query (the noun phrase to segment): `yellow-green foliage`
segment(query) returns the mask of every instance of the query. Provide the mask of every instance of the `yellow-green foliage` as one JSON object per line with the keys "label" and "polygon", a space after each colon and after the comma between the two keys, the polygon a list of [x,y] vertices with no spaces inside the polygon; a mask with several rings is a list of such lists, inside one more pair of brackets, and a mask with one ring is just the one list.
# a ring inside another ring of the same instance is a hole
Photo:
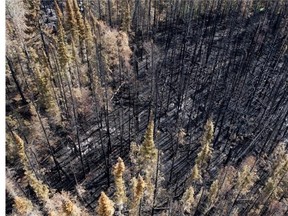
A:
{"label": "yellow-green foliage", "polygon": [[[40,66],[38,65],[41,65],[41,68],[44,68],[45,72],[43,72],[44,75],[43,76],[46,76],[46,72],[50,79],[50,73],[48,68],[49,68],[48,62],[48,58],[45,53],[43,49],[41,48],[36,48],[30,47],[29,52],[32,62],[31,68],[35,69],[33,70],[38,70],[39,73],[40,68],[39,70]],[[35,74],[38,76],[39,76],[39,74]],[[42,73],[41,72],[41,77],[42,75]],[[47,69],[47,73],[46,71]],[[37,77],[36,78],[37,80]]]}
{"label": "yellow-green foliage", "polygon": [[[63,26],[61,21],[58,17],[58,34],[57,39],[58,47],[57,51],[58,53],[59,61],[61,69],[64,69],[69,61],[69,56],[67,46],[65,40],[65,34]],[[68,0],[67,2],[69,2]]]}
{"label": "yellow-green foliage", "polygon": [[71,200],[66,200],[68,201],[64,201],[62,205],[63,209],[64,212],[68,215],[72,215],[74,211],[74,205]]}
{"label": "yellow-green foliage", "polygon": [[71,60],[76,61],[78,60],[78,55],[76,45],[73,38],[71,40]]}
{"label": "yellow-green foliage", "polygon": [[184,212],[185,211],[189,213],[191,213],[192,207],[193,209],[194,199],[194,189],[191,185],[190,187],[188,187],[182,197],[181,202]]}
{"label": "yellow-green foliage", "polygon": [[252,169],[248,166],[246,165],[242,168],[244,169],[240,172],[238,172],[238,179],[236,185],[237,190],[241,192],[241,194],[246,194],[253,185],[257,179],[258,178],[255,172],[251,170]]}
{"label": "yellow-green foliage", "polygon": [[144,172],[146,181],[146,175],[151,172],[150,171],[150,170],[155,169],[157,161],[157,148],[155,147],[153,135],[154,131],[154,124],[153,120],[150,120],[148,124],[142,145],[138,145],[134,142],[131,143],[130,156],[131,161],[134,165],[136,169],[137,172],[140,171]]}
{"label": "yellow-green foliage", "polygon": [[139,202],[142,197],[144,193],[144,190],[146,186],[146,184],[141,175],[140,174],[136,180],[135,176],[132,180],[133,188],[133,199],[136,203]]}
{"label": "yellow-green foliage", "polygon": [[[268,179],[263,189],[262,190],[262,196],[266,198],[270,196],[273,198],[279,198],[281,194],[283,194],[285,187],[284,185],[279,183],[284,182],[285,182],[285,174],[287,177],[288,169],[288,155],[285,151],[280,152],[279,153],[276,158],[280,161],[275,161],[276,165],[274,170],[272,174]],[[287,189],[287,178],[286,176],[286,191]],[[278,146],[280,147],[280,151],[282,146]]]}
{"label": "yellow-green foliage", "polygon": [[93,36],[90,23],[88,21],[86,17],[85,18],[85,37],[86,49],[88,57],[89,58],[92,53],[94,49],[94,43]]}
{"label": "yellow-green foliage", "polygon": [[25,173],[26,178],[27,178],[29,183],[33,189],[36,195],[42,202],[46,202],[49,198],[49,189],[47,185],[43,183],[42,182],[42,181],[37,179],[34,174],[29,170],[28,169]]}
{"label": "yellow-green foliage", "polygon": [[73,6],[74,14],[77,24],[78,32],[80,40],[84,40],[85,38],[85,34],[86,36],[84,21],[82,15],[78,6],[77,0],[73,0]]}
{"label": "yellow-green foliage", "polygon": [[100,199],[99,197],[98,204],[98,208],[97,206],[96,211],[99,216],[111,216],[113,215],[115,210],[114,209],[114,204],[104,192],[101,192]]}
{"label": "yellow-green foliage", "polygon": [[274,198],[279,198],[279,193],[282,193],[281,188],[277,187],[277,183],[278,183],[275,178],[269,177],[265,184],[264,188],[262,189],[262,193],[266,199],[267,198],[270,196]]}
{"label": "yellow-green foliage", "polygon": [[31,213],[33,208],[32,202],[26,198],[17,196],[15,196],[14,199],[14,206],[13,204],[14,210],[15,208],[19,216],[20,215],[28,215],[28,213]]}
{"label": "yellow-green foliage", "polygon": [[78,42],[78,36],[79,34],[77,22],[75,14],[73,7],[73,0],[67,0],[66,3],[66,7],[67,15],[66,24],[68,32],[69,32],[76,43]]}
{"label": "yellow-green foliage", "polygon": [[146,184],[141,175],[139,175],[137,179],[134,177],[133,176],[132,183],[132,198],[130,207],[129,214],[130,215],[132,216],[137,215],[138,210],[140,202],[144,194],[144,189],[145,191]]}
{"label": "yellow-green foliage", "polygon": [[157,160],[157,150],[154,143],[153,132],[154,134],[154,124],[153,120],[150,120],[145,134],[143,143],[140,149],[140,154],[142,158],[142,163],[150,165],[156,162]]}
{"label": "yellow-green foliage", "polygon": [[20,159],[22,166],[23,164],[24,169],[30,165],[28,165],[28,161],[25,151],[24,142],[14,131],[13,134],[15,138],[18,152],[18,155]]}
{"label": "yellow-green foliage", "polygon": [[208,163],[208,161],[212,154],[212,147],[211,147],[214,134],[214,125],[211,119],[208,119],[204,129],[204,133],[202,137],[201,144],[201,149],[199,153],[197,154],[196,163],[197,163],[202,166]]}
{"label": "yellow-green foliage", "polygon": [[44,202],[48,200],[49,198],[49,189],[47,185],[42,183],[42,181],[38,180],[35,176],[30,170],[28,160],[25,151],[24,145],[24,141],[15,133],[14,132],[14,136],[16,140],[16,143],[18,147],[18,154],[21,162],[25,171],[25,175],[29,183],[33,189],[36,195],[40,200]]}
{"label": "yellow-green foliage", "polygon": [[37,85],[40,95],[39,100],[40,98],[40,106],[43,108],[47,109],[47,111],[51,114],[55,116],[55,115],[59,114],[59,112],[56,107],[57,106],[54,99],[52,91],[52,85],[50,79],[50,73],[47,67],[43,68],[40,73],[40,68],[39,64],[36,64],[34,68],[34,70],[36,78]]}
{"label": "yellow-green foliage", "polygon": [[30,200],[25,197],[25,196],[19,194],[22,194],[22,191],[15,185],[16,180],[14,179],[13,172],[8,168],[6,171],[6,190],[11,197],[13,198],[14,202],[13,207],[13,211],[12,215],[18,215],[25,216],[32,215],[32,214],[36,216],[37,211],[35,207]]}
{"label": "yellow-green foliage", "polygon": [[219,182],[217,178],[212,184],[210,187],[208,197],[208,202],[211,204],[215,203],[217,200],[218,193],[219,189]]}
{"label": "yellow-green foliage", "polygon": [[131,29],[130,30],[131,26],[131,12],[129,2],[128,0],[124,0],[120,5],[120,9],[121,23],[120,29],[125,32],[129,33]]}
{"label": "yellow-green foliage", "polygon": [[211,156],[212,152],[212,149],[208,144],[207,142],[201,149],[201,151],[197,154],[196,163],[201,164],[199,165],[206,164],[207,164],[208,161]]}
{"label": "yellow-green foliage", "polygon": [[199,170],[198,164],[196,162],[192,170],[191,174],[191,178],[193,181],[196,180],[201,180],[202,177],[201,176]]}
{"label": "yellow-green foliage", "polygon": [[288,154],[285,154],[285,155],[282,159],[279,166],[279,171],[276,173],[280,176],[284,176],[283,175],[287,174],[288,170]]}
{"label": "yellow-green foliage", "polygon": [[5,142],[6,150],[6,158],[8,163],[14,163],[17,157],[17,147],[13,141],[13,140],[9,133],[8,135],[6,132],[6,138]]}
{"label": "yellow-green foliage", "polygon": [[212,120],[210,119],[208,119],[205,125],[204,129],[204,133],[202,137],[202,142],[200,143],[204,146],[206,144],[212,145],[212,141],[214,136],[214,125]]}
{"label": "yellow-green foliage", "polygon": [[144,140],[140,148],[139,157],[138,163],[140,168],[140,171],[144,173],[144,177],[146,184],[147,190],[146,197],[148,202],[152,201],[153,199],[154,183],[156,171],[157,161],[157,148],[155,147],[153,135],[154,127],[154,123],[152,119],[149,122],[144,138]]}
{"label": "yellow-green foliage", "polygon": [[276,177],[277,178],[282,178],[280,177],[288,171],[288,153],[287,153],[285,148],[286,148],[284,143],[280,143],[275,149],[272,155],[273,157],[273,166],[272,175]]}
{"label": "yellow-green foliage", "polygon": [[72,197],[70,193],[63,191],[59,193],[55,193],[45,204],[45,208],[48,213],[52,216],[56,215],[71,216],[88,216],[87,210],[85,208],[81,208],[80,204],[77,201],[74,197]]}
{"label": "yellow-green foliage", "polygon": [[120,206],[121,206],[126,202],[127,198],[126,199],[125,184],[123,178],[123,174],[125,170],[125,165],[122,159],[119,156],[117,164],[114,166],[113,171],[114,179],[115,183],[116,191],[115,195],[116,201],[115,203]]}

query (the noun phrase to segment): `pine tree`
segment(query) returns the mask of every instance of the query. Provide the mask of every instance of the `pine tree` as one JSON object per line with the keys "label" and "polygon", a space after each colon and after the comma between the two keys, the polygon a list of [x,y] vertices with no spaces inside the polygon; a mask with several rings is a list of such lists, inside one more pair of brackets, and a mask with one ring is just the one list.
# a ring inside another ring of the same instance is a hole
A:
{"label": "pine tree", "polygon": [[42,202],[46,202],[49,198],[49,187],[40,180],[38,180],[35,176],[35,175],[30,169],[29,161],[25,152],[24,145],[24,141],[15,133],[13,133],[14,137],[15,137],[16,143],[18,147],[18,154],[24,170],[25,170],[25,176],[33,189],[36,195],[39,199]]}
{"label": "pine tree", "polygon": [[154,122],[152,118],[151,118],[148,124],[144,138],[144,140],[140,148],[138,163],[140,166],[140,171],[144,173],[143,174],[146,184],[147,191],[146,196],[146,201],[148,202],[152,202],[154,194],[154,183],[156,176],[157,158],[158,152],[156,146],[155,148],[154,139]]}
{"label": "pine tree", "polygon": [[63,14],[57,2],[57,0],[54,0],[56,15],[57,15],[57,19],[61,20],[62,23],[63,21]]}
{"label": "pine tree", "polygon": [[71,200],[66,200],[68,201],[64,201],[62,205],[63,211],[64,213],[65,211],[66,215],[76,215],[72,213],[75,211],[74,210],[74,205]]}
{"label": "pine tree", "polygon": [[137,179],[134,177],[133,176],[132,183],[132,198],[129,213],[129,215],[133,216],[137,214],[139,207],[140,202],[144,194],[144,191],[146,187],[146,184],[141,175],[139,175]]}
{"label": "pine tree", "polygon": [[114,204],[104,192],[101,192],[100,199],[99,197],[98,203],[98,207],[96,209],[97,214],[100,216],[113,216],[114,212],[115,212],[114,208]]}
{"label": "pine tree", "polygon": [[78,43],[79,35],[78,25],[77,22],[74,9],[73,8],[73,4],[74,6],[73,0],[67,0],[66,5],[67,16],[66,23],[68,34],[69,32],[72,38],[73,38],[76,43]]}
{"label": "pine tree", "polygon": [[77,0],[73,0],[73,6],[74,14],[77,24],[78,32],[80,41],[83,41],[84,40],[86,35],[86,31],[83,18],[78,5]]}
{"label": "pine tree", "polygon": [[199,167],[197,166],[199,166],[196,162],[191,172],[191,179],[192,181],[201,180],[201,178],[202,178],[200,174]]}
{"label": "pine tree", "polygon": [[157,150],[154,143],[154,123],[152,119],[151,119],[148,124],[144,138],[144,140],[140,149],[140,156],[141,154],[143,164],[147,164],[147,166],[154,164],[156,164],[155,163],[157,159]]}
{"label": "pine tree", "polygon": [[40,94],[40,107],[46,109],[48,113],[52,116],[57,117],[54,119],[59,119],[59,113],[60,111],[53,96],[51,80],[51,76],[48,68],[46,67],[42,69],[42,72],[40,72],[40,67],[38,63],[35,64],[34,71],[35,75],[38,89]]}
{"label": "pine tree", "polygon": [[92,30],[91,27],[91,26],[87,18],[85,16],[85,36],[86,50],[87,58],[91,58],[92,57],[91,55],[94,49],[95,49]]}
{"label": "pine tree", "polygon": [[209,203],[212,204],[216,202],[217,201],[217,197],[219,189],[219,182],[217,178],[211,185],[209,190],[208,199]]}
{"label": "pine tree", "polygon": [[[12,167],[15,163],[17,159],[17,147],[13,141],[13,140],[10,134],[6,131],[5,149],[6,151],[6,164],[11,166],[12,164]],[[6,122],[9,121],[6,116]]]}
{"label": "pine tree", "polygon": [[119,156],[117,164],[114,166],[113,171],[114,178],[116,191],[115,194],[115,204],[118,206],[120,213],[123,208],[123,206],[127,200],[126,196],[126,192],[125,185],[123,178],[123,174],[125,170],[125,165],[122,159]]}
{"label": "pine tree", "polygon": [[71,44],[71,62],[74,63],[75,68],[77,75],[77,79],[78,85],[80,88],[84,86],[88,83],[88,78],[86,74],[80,71],[79,58],[77,51],[76,45],[72,37]]}
{"label": "pine tree", "polygon": [[21,163],[24,168],[24,169],[29,166],[29,164],[26,154],[25,150],[24,141],[14,132],[13,131],[13,135],[15,139],[17,147],[18,155],[20,159]]}
{"label": "pine tree", "polygon": [[[61,121],[60,120],[60,111],[56,100],[54,96],[53,88],[51,80],[52,78],[48,66],[48,64],[44,64],[40,61],[41,59],[33,48],[30,48],[31,63],[32,63],[31,67],[33,70],[35,77],[34,87],[34,91],[38,91],[39,95],[39,102],[38,104],[40,108],[46,111],[49,115],[49,117],[53,117],[53,119],[57,122]],[[45,56],[45,53],[43,53],[43,56]],[[39,68],[41,64],[42,68]]]}
{"label": "pine tree", "polygon": [[[60,65],[61,69],[59,70],[65,70],[65,68],[69,61],[69,56],[67,46],[65,40],[65,34],[63,26],[61,21],[59,17],[58,18],[58,33],[57,38],[58,48],[57,50],[59,58]],[[69,2],[68,0],[67,3]]]}
{"label": "pine tree", "polygon": [[249,168],[248,164],[247,166],[246,164],[240,172],[238,172],[238,179],[236,184],[236,188],[241,194],[245,194],[249,192],[250,188],[254,185],[255,182],[258,178],[255,171],[252,171],[250,166]]}
{"label": "pine tree", "polygon": [[193,209],[194,201],[194,188],[191,186],[189,187],[185,190],[185,192],[182,197],[181,201],[180,201],[184,211],[188,213],[191,213],[192,207]]}
{"label": "pine tree", "polygon": [[201,144],[201,149],[199,153],[197,154],[196,163],[200,166],[207,165],[208,161],[212,154],[212,146],[211,148],[214,132],[214,125],[211,119],[208,119],[208,120],[205,125],[204,129],[204,133],[202,137]]}
{"label": "pine tree", "polygon": [[49,215],[56,216],[60,215],[67,216],[88,216],[87,210],[83,207],[79,205],[81,205],[78,200],[69,193],[64,191],[63,191],[56,193],[46,202],[44,207],[47,212],[49,212]]}
{"label": "pine tree", "polygon": [[31,40],[31,38],[35,38],[39,33],[39,22],[40,4],[40,0],[23,0],[25,9],[26,10],[25,17],[25,21],[26,29],[23,31],[30,37],[27,37],[27,40]]}
{"label": "pine tree", "polygon": [[44,63],[51,68],[51,64],[49,58],[49,54],[48,47],[44,39],[44,34],[41,28],[40,15],[40,4],[41,6],[40,0],[23,0],[25,11],[26,9],[25,18],[25,23],[26,27],[23,32],[27,34],[26,40],[28,45],[36,50],[38,55],[39,55],[41,63]]}
{"label": "pine tree", "polygon": [[131,23],[132,19],[131,16],[131,12],[129,2],[128,0],[122,0],[124,1],[120,3],[120,16],[121,18],[120,23],[121,21],[120,29],[125,32],[128,33],[131,31]]}
{"label": "pine tree", "polygon": [[27,179],[30,185],[33,189],[38,199],[42,202],[46,202],[49,198],[49,194],[50,194],[48,185],[44,184],[41,180],[38,180],[33,172],[29,170],[26,170],[25,172],[25,176]]}
{"label": "pine tree", "polygon": [[36,215],[40,215],[40,211],[38,213],[37,206],[32,203],[32,201],[27,198],[16,182],[16,176],[13,176],[13,171],[8,168],[6,171],[6,190],[8,194],[12,198],[14,202],[13,206],[12,215],[19,215],[23,216]]}
{"label": "pine tree", "polygon": [[33,205],[31,201],[24,197],[15,196],[14,199],[14,204],[13,206],[16,210],[19,215],[29,215],[33,210]]}

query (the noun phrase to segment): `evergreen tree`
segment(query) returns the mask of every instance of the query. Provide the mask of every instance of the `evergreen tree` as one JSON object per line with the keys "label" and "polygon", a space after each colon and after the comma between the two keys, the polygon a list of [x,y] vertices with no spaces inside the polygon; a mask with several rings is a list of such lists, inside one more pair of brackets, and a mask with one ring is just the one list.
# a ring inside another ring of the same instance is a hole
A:
{"label": "evergreen tree", "polygon": [[125,184],[123,179],[123,175],[125,170],[125,165],[122,159],[119,156],[117,164],[114,166],[113,171],[114,178],[116,191],[115,194],[115,203],[118,207],[120,215],[123,208],[123,204],[124,205],[127,199],[126,197]]}
{"label": "evergreen tree", "polygon": [[25,176],[33,189],[36,195],[39,199],[42,202],[46,202],[49,198],[49,187],[40,180],[38,180],[35,176],[35,174],[31,171],[28,158],[27,157],[24,146],[24,142],[16,133],[12,133],[15,138],[18,149],[18,154],[22,164],[23,168],[25,171]]}
{"label": "evergreen tree", "polygon": [[87,58],[93,59],[92,58],[92,54],[95,49],[94,38],[93,40],[93,35],[90,23],[89,23],[87,18],[85,16],[85,36],[86,52]]}
{"label": "evergreen tree", "polygon": [[132,198],[130,206],[129,215],[133,216],[136,215],[137,215],[139,209],[139,205],[142,198],[143,197],[146,186],[146,184],[141,175],[140,174],[136,180],[135,176],[132,180]]}
{"label": "evergreen tree", "polygon": [[154,122],[152,118],[151,118],[148,124],[144,138],[144,140],[140,148],[140,153],[139,162],[141,170],[143,173],[146,184],[147,190],[147,201],[149,201],[153,200],[154,192],[154,183],[156,176],[157,158],[158,152],[156,146],[155,148],[154,139]]}
{"label": "evergreen tree", "polygon": [[200,166],[207,165],[208,163],[208,161],[212,154],[212,147],[211,147],[214,134],[214,125],[211,119],[208,119],[205,125],[204,132],[201,142],[201,149],[199,153],[198,152],[196,160],[195,162]]}
{"label": "evergreen tree", "polygon": [[28,45],[35,49],[37,53],[39,56],[41,63],[47,64],[51,69],[51,63],[50,63],[48,47],[44,38],[44,34],[42,28],[41,30],[40,20],[41,16],[40,15],[41,12],[40,7],[40,0],[23,0],[24,6],[26,11],[24,15],[25,16],[25,20],[24,20],[26,27],[24,31],[27,35],[26,40]]}
{"label": "evergreen tree", "polygon": [[[39,35],[39,27],[40,9],[40,0],[23,0],[25,9],[26,10],[25,17],[25,23],[26,27],[24,30],[24,32],[28,35],[27,40],[30,40],[31,42],[31,37],[34,41],[36,36],[37,38]],[[34,42],[35,44],[35,41]]]}
{"label": "evergreen tree", "polygon": [[83,41],[86,37],[85,38],[86,34],[86,31],[84,21],[78,5],[77,0],[73,0],[73,5],[74,15],[76,20],[79,36],[80,41]]}
{"label": "evergreen tree", "polygon": [[98,206],[96,210],[97,214],[100,216],[113,216],[114,212],[115,212],[114,208],[114,204],[104,192],[101,192],[100,198],[99,198],[98,202]]}
{"label": "evergreen tree", "polygon": [[132,22],[131,14],[130,5],[128,0],[123,0],[123,2],[121,2],[119,6],[120,6],[120,18],[121,16],[120,25],[120,29],[125,32],[128,33],[131,31],[131,20]]}
{"label": "evergreen tree", "polygon": [[[58,17],[58,33],[57,38],[58,48],[57,50],[60,64],[61,70],[65,70],[65,68],[67,65],[69,61],[69,56],[67,46],[65,40],[65,35],[64,28],[63,28],[61,20]],[[68,0],[67,2],[69,2]]]}
{"label": "evergreen tree", "polygon": [[[74,9],[74,5],[73,0],[67,0],[66,5],[67,16],[66,23],[67,31],[74,40],[77,44],[79,40],[79,33],[78,26]],[[60,32],[60,29],[59,30]]]}
{"label": "evergreen tree", "polygon": [[192,207],[193,209],[194,201],[194,190],[192,186],[191,186],[189,187],[188,187],[182,197],[181,202],[184,212],[191,213]]}

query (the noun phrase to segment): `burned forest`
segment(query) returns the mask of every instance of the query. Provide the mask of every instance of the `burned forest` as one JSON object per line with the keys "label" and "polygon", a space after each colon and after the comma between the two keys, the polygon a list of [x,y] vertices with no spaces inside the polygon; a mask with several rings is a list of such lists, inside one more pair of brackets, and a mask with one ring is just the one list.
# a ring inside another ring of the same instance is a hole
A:
{"label": "burned forest", "polygon": [[288,1],[282,0],[66,0],[6,0],[6,48],[5,59],[6,103],[6,215],[42,216],[149,216],[284,216],[288,214]]}

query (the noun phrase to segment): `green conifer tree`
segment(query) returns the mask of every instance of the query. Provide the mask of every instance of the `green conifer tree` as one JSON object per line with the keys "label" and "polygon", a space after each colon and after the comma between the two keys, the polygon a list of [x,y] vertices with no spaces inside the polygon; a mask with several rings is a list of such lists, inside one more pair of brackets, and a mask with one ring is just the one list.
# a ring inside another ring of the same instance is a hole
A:
{"label": "green conifer tree", "polygon": [[65,32],[62,23],[58,16],[58,33],[57,37],[58,49],[57,49],[59,60],[60,65],[61,69],[64,69],[69,61],[69,56],[67,46],[65,40]]}
{"label": "green conifer tree", "polygon": [[84,40],[86,35],[86,31],[84,21],[78,5],[77,0],[73,0],[73,5],[74,15],[77,23],[78,33],[80,41],[83,41]]}
{"label": "green conifer tree", "polygon": [[73,5],[74,5],[73,0],[67,0],[66,5],[67,17],[66,22],[67,32],[70,33],[71,37],[74,39],[75,43],[78,43],[79,39],[78,41],[79,35],[78,26]]}
{"label": "green conifer tree", "polygon": [[99,197],[98,203],[98,207],[96,209],[97,214],[100,216],[113,216],[113,215],[115,211],[114,206],[114,204],[104,192],[101,192],[100,199]]}
{"label": "green conifer tree", "polygon": [[131,12],[129,2],[128,0],[123,0],[120,5],[120,29],[125,32],[129,33],[131,30],[131,23],[132,19],[131,16]]}

